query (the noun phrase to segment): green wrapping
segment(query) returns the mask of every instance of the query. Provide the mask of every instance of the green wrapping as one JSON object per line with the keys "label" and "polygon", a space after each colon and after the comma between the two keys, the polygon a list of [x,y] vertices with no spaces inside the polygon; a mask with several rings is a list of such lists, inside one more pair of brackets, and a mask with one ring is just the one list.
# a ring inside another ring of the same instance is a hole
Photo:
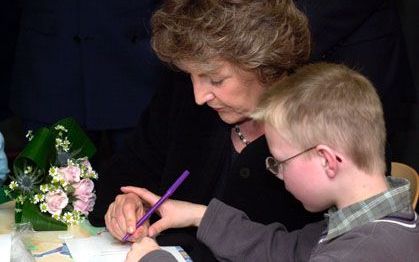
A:
{"label": "green wrapping", "polygon": [[[56,159],[57,153],[55,147],[55,139],[59,131],[54,129],[58,125],[64,126],[69,131],[66,135],[71,143],[70,153],[72,158],[77,158],[86,157],[90,158],[94,155],[96,148],[74,119],[70,118],[60,120],[49,128],[42,128],[36,131],[32,139],[18,156],[14,162],[13,167],[14,173],[23,170],[26,164],[38,168],[42,174],[42,180],[39,184],[44,183],[48,173],[48,170],[51,164],[56,164]],[[56,220],[51,217],[49,213],[42,213],[37,205],[33,204],[26,200],[23,205],[17,204],[16,209],[21,209],[23,212],[15,212],[15,223],[22,223],[30,222],[33,226],[34,230],[41,231],[53,231],[66,230],[68,226],[64,223]],[[0,193],[0,203],[10,200],[4,193],[3,187]]]}
{"label": "green wrapping", "polygon": [[30,222],[35,230],[40,231],[62,231],[67,230],[67,226],[65,223],[58,221],[54,219],[47,213],[42,213],[37,206],[27,201],[25,201],[22,207],[21,219],[20,223]]}

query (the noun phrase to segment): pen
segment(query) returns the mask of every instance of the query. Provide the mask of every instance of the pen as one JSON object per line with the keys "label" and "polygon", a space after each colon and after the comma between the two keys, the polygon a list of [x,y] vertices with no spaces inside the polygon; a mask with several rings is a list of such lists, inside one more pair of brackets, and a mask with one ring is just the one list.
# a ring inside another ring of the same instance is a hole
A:
{"label": "pen", "polygon": [[[188,176],[190,174],[188,170],[185,170],[181,175],[170,187],[162,197],[149,209],[143,217],[137,221],[136,225],[136,229],[137,229],[147,221],[150,217],[155,211],[155,210],[159,208],[163,202],[169,198],[183,182]],[[125,242],[129,239],[128,238],[133,234],[127,233],[121,241]]]}

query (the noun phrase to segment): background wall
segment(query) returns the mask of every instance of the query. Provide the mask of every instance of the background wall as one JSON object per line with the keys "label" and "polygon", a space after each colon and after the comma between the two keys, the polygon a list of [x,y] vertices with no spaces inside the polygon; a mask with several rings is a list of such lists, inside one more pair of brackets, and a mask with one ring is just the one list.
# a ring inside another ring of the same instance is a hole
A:
{"label": "background wall", "polygon": [[397,3],[398,4],[402,27],[405,36],[407,51],[409,56],[411,69],[412,69],[412,75],[414,79],[416,87],[416,105],[411,109],[412,119],[411,128],[403,132],[404,136],[399,137],[400,140],[408,140],[409,142],[404,149],[401,149],[402,155],[398,156],[396,160],[407,163],[415,167],[416,170],[419,171],[419,1],[415,0],[398,0]]}

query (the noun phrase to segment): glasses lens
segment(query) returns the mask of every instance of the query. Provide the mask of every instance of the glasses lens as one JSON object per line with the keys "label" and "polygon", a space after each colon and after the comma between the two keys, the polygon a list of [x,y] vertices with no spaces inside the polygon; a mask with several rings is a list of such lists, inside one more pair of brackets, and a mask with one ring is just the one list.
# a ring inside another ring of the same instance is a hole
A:
{"label": "glasses lens", "polygon": [[267,157],[265,161],[266,167],[266,169],[270,171],[272,173],[276,175],[279,174],[279,168],[277,160],[272,157]]}

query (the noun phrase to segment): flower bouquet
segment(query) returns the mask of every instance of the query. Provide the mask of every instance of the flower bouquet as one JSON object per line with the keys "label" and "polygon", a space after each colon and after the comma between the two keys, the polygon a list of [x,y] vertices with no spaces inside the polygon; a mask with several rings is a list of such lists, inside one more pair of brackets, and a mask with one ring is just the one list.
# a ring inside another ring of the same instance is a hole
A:
{"label": "flower bouquet", "polygon": [[95,152],[95,147],[86,135],[73,119],[67,118],[56,123],[50,128],[41,128],[33,135],[30,131],[27,136],[30,141],[13,163],[13,172],[10,176],[12,180],[9,185],[3,187],[3,193],[6,197],[16,199],[15,216],[15,223],[21,223],[30,222],[35,230],[41,231],[46,230],[66,230],[67,226],[77,224],[92,211],[96,197],[93,180],[98,178],[97,174],[92,168],[88,160]]}

